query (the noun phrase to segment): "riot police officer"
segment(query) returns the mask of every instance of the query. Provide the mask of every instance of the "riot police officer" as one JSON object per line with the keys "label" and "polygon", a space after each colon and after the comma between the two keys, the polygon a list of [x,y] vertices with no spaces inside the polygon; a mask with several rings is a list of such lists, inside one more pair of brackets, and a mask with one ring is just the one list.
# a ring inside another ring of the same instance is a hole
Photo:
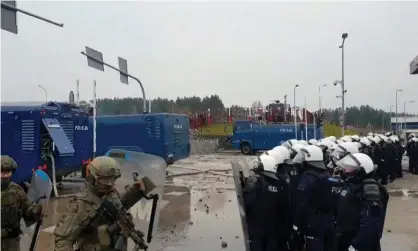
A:
{"label": "riot police officer", "polygon": [[323,151],[317,146],[304,146],[299,152],[292,161],[296,164],[301,164],[304,171],[301,177],[294,200],[296,200],[294,226],[294,237],[297,241],[299,235],[303,235],[305,239],[305,247],[306,251],[315,251],[324,250],[324,243],[327,233],[333,229],[333,221],[332,214],[328,206],[329,204],[326,200],[323,189],[323,181],[329,179],[329,174],[323,161]]}
{"label": "riot police officer", "polygon": [[335,163],[346,155],[350,153],[358,153],[359,151],[358,147],[356,143],[357,142],[343,142],[341,143],[340,143],[335,146],[330,154],[330,161],[328,165],[328,169],[332,171],[331,173],[333,173],[334,169],[335,169],[336,165]]}
{"label": "riot police officer", "polygon": [[338,246],[336,250],[341,251],[380,251],[380,240],[382,236],[387,204],[389,197],[386,189],[370,176],[374,169],[373,163],[370,157],[362,153],[347,154],[347,156],[336,163],[341,172],[341,176],[346,184],[340,194],[340,198],[337,222]]}
{"label": "riot police officer", "polygon": [[288,241],[291,234],[290,199],[289,186],[289,178],[283,168],[284,161],[287,157],[281,152],[277,151],[275,157],[267,155],[261,155],[250,176],[245,183],[244,198],[245,207],[250,238],[250,245],[251,251],[268,251],[287,250],[288,246]]}
{"label": "riot police officer", "polygon": [[17,164],[10,156],[1,156],[1,251],[20,251],[20,235],[21,233],[20,224],[22,217],[26,221],[36,221],[41,215],[42,209],[42,205],[40,204],[35,205],[30,202],[22,187],[11,181],[12,174],[14,173],[17,168]]}
{"label": "riot police officer", "polygon": [[401,143],[399,139],[396,135],[392,135],[391,137],[394,144],[396,156],[396,161],[395,172],[396,178],[401,178],[403,177],[402,168],[402,161],[403,155],[405,152],[405,150]]}
{"label": "riot police officer", "polygon": [[372,153],[371,144],[370,140],[366,137],[362,137],[359,142],[360,143],[359,152],[363,153],[369,156],[370,157],[372,157]]}
{"label": "riot police officer", "polygon": [[418,138],[413,135],[415,134],[413,134],[408,141],[408,143],[406,148],[407,150],[407,154],[409,158],[409,171],[413,174],[418,174]]}
{"label": "riot police officer", "polygon": [[[302,168],[302,164],[300,163],[294,163],[291,161],[298,153],[304,146],[299,144],[294,144],[293,146],[289,148],[289,159],[285,161],[285,169],[287,169],[287,172],[290,179],[290,190],[291,198],[296,198],[295,197],[297,193],[297,188],[299,184],[301,176],[304,170]],[[294,215],[295,209],[295,202],[297,202],[293,199],[291,201],[291,210]]]}
{"label": "riot police officer", "polygon": [[392,139],[383,135],[378,136],[382,139],[383,144],[382,149],[383,157],[383,161],[381,173],[381,183],[384,185],[388,184],[388,177],[392,183],[395,178],[395,174],[394,176],[396,161],[396,154],[395,149],[393,145]]}

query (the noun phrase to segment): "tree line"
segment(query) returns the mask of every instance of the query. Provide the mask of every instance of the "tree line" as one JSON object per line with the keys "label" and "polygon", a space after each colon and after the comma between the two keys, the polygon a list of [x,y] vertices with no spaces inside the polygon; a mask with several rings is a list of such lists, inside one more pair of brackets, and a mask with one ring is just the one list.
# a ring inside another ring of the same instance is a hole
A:
{"label": "tree line", "polygon": [[[230,107],[226,107],[218,95],[212,95],[201,98],[196,96],[190,97],[179,97],[175,100],[164,98],[157,98],[150,101],[152,113],[170,113],[193,114],[198,114],[209,110],[214,122],[222,122],[226,121],[229,111],[234,118],[243,119],[249,115],[249,107],[245,107],[237,105],[233,105]],[[380,109],[376,109],[368,105],[360,105],[346,108],[345,117],[346,124],[351,126],[364,128],[369,126],[376,128],[389,127],[390,117],[395,115],[394,113],[390,114]],[[142,113],[143,109],[143,102],[141,98],[113,98],[97,99],[97,115],[114,115]],[[325,120],[331,123],[339,124],[339,118],[341,113],[341,109],[324,109]],[[252,107],[256,102],[259,107],[261,105],[260,100],[252,103]],[[80,104],[87,105],[85,101]],[[411,117],[411,114],[406,115]]]}

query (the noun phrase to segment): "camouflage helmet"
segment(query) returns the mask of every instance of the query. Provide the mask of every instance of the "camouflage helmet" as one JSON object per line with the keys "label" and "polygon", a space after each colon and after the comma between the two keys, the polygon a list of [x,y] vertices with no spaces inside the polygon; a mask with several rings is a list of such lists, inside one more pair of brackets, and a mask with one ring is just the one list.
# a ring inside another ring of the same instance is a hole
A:
{"label": "camouflage helmet", "polygon": [[17,169],[17,164],[14,159],[7,155],[2,155],[1,158],[1,171],[13,171]]}
{"label": "camouflage helmet", "polygon": [[99,156],[101,157],[97,157],[90,162],[87,168],[92,176],[96,179],[100,177],[102,177],[115,178],[120,177],[121,173],[120,172],[120,167],[116,160],[110,157],[104,156]]}

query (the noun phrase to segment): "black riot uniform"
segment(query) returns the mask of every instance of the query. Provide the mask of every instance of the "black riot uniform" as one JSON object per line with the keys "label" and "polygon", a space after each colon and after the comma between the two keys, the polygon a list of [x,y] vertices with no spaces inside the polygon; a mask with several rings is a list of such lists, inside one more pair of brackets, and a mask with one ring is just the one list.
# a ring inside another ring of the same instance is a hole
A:
{"label": "black riot uniform", "polygon": [[346,185],[340,194],[340,198],[337,222],[337,231],[338,241],[336,251],[347,251],[351,245],[357,251],[381,251],[380,240],[382,236],[384,223],[386,214],[386,210],[389,196],[385,188],[377,181],[369,176],[361,166],[362,163],[358,160],[359,154],[354,154],[346,157],[347,158],[355,157],[360,164],[355,168],[349,166],[349,173],[343,173],[343,177],[346,183]]}
{"label": "black riot uniform", "polygon": [[390,173],[390,162],[394,162],[392,160],[392,154],[393,152],[391,148],[386,144],[382,142],[375,150],[375,155],[374,157],[379,159],[376,159],[378,166],[377,172],[380,180],[381,180],[381,184],[386,185],[388,184],[388,177]]}
{"label": "black riot uniform", "polygon": [[244,193],[244,200],[250,240],[250,245],[251,251],[276,251],[287,250],[288,244],[291,234],[291,226],[292,226],[290,210],[290,204],[289,177],[285,174],[277,174],[266,171],[258,170],[251,174],[246,183]]}
{"label": "black riot uniform", "polygon": [[396,177],[399,178],[403,177],[402,168],[402,159],[403,155],[405,152],[405,150],[400,141],[399,140],[395,142],[395,146],[397,155],[396,166]]}
{"label": "black riot uniform", "polygon": [[[294,229],[301,235],[305,236],[305,251],[311,251],[324,250],[324,244],[326,236],[333,229],[333,222],[332,211],[328,199],[324,194],[326,193],[324,183],[330,176],[323,162],[322,150],[318,148],[321,152],[321,160],[317,162],[312,162],[306,161],[302,162],[303,166],[305,170],[302,175],[297,189],[296,197],[291,199],[296,200],[295,209]],[[294,239],[298,239],[295,235]],[[297,158],[297,155],[294,160]]]}
{"label": "black riot uniform", "polygon": [[392,140],[389,140],[389,142],[384,144],[384,160],[388,159],[387,160],[386,162],[387,162],[390,180],[392,183],[396,178],[397,163],[398,155],[397,150]]}
{"label": "black riot uniform", "polygon": [[360,152],[365,154],[372,158],[373,154],[373,150],[371,146],[366,146],[368,145],[361,144]]}
{"label": "black riot uniform", "polygon": [[412,137],[408,142],[406,149],[408,157],[409,157],[409,171],[413,174],[417,174],[418,176],[418,142],[416,142]]}

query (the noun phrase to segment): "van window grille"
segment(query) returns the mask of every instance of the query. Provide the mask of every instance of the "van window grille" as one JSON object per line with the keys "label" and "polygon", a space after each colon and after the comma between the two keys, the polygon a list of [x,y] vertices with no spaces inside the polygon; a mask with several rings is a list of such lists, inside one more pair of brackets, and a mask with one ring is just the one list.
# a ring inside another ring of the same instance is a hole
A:
{"label": "van window grille", "polygon": [[34,151],[35,149],[35,124],[34,120],[22,120],[21,123],[21,143],[22,151],[27,152]]}
{"label": "van window grille", "polygon": [[64,131],[67,137],[71,143],[74,148],[74,121],[70,120],[65,120],[61,119],[60,121],[59,119],[60,124]]}
{"label": "van window grille", "polygon": [[183,133],[181,132],[173,132],[173,137],[174,147],[180,147],[181,145],[181,138],[183,135]]}
{"label": "van window grille", "polygon": [[161,124],[159,120],[155,120],[155,137],[156,139],[160,139],[161,137]]}

